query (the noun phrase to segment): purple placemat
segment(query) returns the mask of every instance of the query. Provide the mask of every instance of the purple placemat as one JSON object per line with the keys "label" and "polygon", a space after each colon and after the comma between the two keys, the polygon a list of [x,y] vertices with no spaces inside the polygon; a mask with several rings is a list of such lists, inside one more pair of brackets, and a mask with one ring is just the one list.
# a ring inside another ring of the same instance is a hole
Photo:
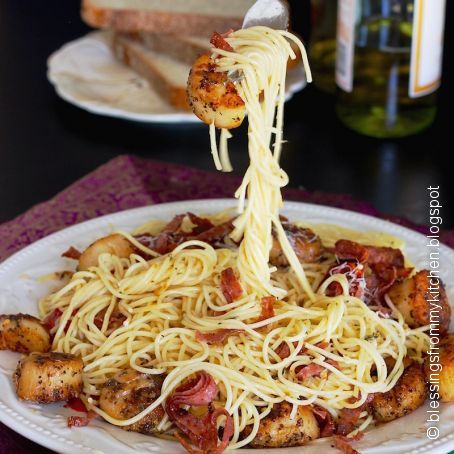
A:
{"label": "purple placemat", "polygon": [[[238,176],[209,172],[178,165],[146,160],[133,156],[126,155],[115,158],[73,184],[50,200],[35,206],[13,220],[0,225],[0,260],[4,259],[25,246],[51,233],[71,225],[103,215],[131,208],[166,202],[194,199],[231,197],[241,180]],[[351,210],[389,220],[426,234],[427,227],[413,223],[403,218],[383,215],[368,203],[358,201],[347,195],[313,192],[297,189],[289,188],[284,190],[285,199],[332,206]],[[449,246],[454,247],[454,231],[443,231],[441,240]]]}
{"label": "purple placemat", "polygon": [[[0,260],[3,260],[20,249],[49,234],[71,225],[103,215],[126,209],[167,202],[194,199],[231,197],[242,179],[236,176],[203,171],[183,166],[147,160],[133,156],[126,155],[117,157],[78,181],[48,201],[37,205],[13,220],[0,225]],[[403,218],[383,215],[368,203],[358,201],[347,195],[312,192],[299,189],[288,188],[283,191],[285,199],[325,205],[347,209],[389,220],[425,234],[429,231],[427,227],[415,224]],[[19,454],[27,452],[48,452],[43,448],[39,448],[0,423],[0,454]],[[454,231],[444,231],[441,236],[442,241],[449,246],[454,247]]]}

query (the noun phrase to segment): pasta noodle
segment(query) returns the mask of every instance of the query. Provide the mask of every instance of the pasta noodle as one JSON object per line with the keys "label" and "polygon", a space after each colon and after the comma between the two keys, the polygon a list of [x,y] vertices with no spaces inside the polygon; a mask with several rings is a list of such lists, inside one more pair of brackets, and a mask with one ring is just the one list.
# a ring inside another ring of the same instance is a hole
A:
{"label": "pasta noodle", "polygon": [[[336,274],[324,279],[335,259],[319,263],[300,264],[279,218],[282,202],[281,189],[289,180],[279,165],[282,141],[283,109],[287,58],[295,56],[287,40],[294,40],[301,49],[308,79],[310,74],[302,44],[291,34],[261,27],[233,32],[226,40],[236,51],[215,50],[221,71],[238,72],[243,76],[237,88],[247,107],[249,122],[249,147],[250,165],[236,194],[239,214],[231,238],[240,243],[239,247],[214,248],[205,242],[192,240],[179,244],[170,254],[158,255],[126,232],[119,232],[150,258],[135,254],[123,259],[106,252],[100,255],[97,266],[75,272],[67,285],[40,301],[40,316],[46,316],[58,308],[62,314],[54,333],[53,350],[81,355],[84,361],[84,400],[88,407],[113,424],[123,427],[136,422],[162,404],[178,385],[198,371],[206,371],[214,377],[219,387],[218,404],[224,406],[233,417],[234,433],[229,448],[245,447],[255,437],[261,419],[268,415],[275,403],[286,401],[293,405],[293,416],[300,405],[316,404],[326,409],[335,417],[341,409],[361,407],[369,393],[384,392],[392,388],[403,372],[403,359],[406,355],[420,360],[429,343],[423,329],[409,329],[390,301],[395,317],[383,319],[360,299],[349,294],[349,284],[344,274]],[[123,420],[109,416],[97,404],[101,386],[116,373],[129,367],[148,374],[166,374],[160,397],[135,417]],[[229,267],[238,272],[243,292],[240,298],[231,302],[226,301],[220,288],[221,272]],[[214,126],[210,126],[212,152],[216,167],[227,171],[231,169],[227,149],[228,131],[221,131],[219,152]],[[196,341],[196,332],[212,332],[221,329],[241,329],[222,344],[212,344]],[[273,228],[290,267],[277,270],[269,265]],[[297,378],[297,369],[311,363],[321,365],[327,372],[303,382]],[[261,319],[261,300],[270,295],[275,296],[274,316]],[[150,222],[135,233],[158,233],[163,224]],[[342,288],[341,294],[334,297],[326,296],[326,289],[334,281]],[[108,327],[114,313],[122,314],[122,324],[114,329]],[[215,225],[229,219],[229,213],[209,217]],[[288,346],[289,355],[282,359],[276,352],[280,345]],[[172,427],[166,416],[158,427],[163,433]],[[371,417],[363,415],[360,426],[361,431],[372,421]],[[385,357],[395,358],[395,366],[388,372]],[[253,426],[248,436],[241,436],[245,426]],[[330,349],[320,347],[325,342],[330,342]]]}

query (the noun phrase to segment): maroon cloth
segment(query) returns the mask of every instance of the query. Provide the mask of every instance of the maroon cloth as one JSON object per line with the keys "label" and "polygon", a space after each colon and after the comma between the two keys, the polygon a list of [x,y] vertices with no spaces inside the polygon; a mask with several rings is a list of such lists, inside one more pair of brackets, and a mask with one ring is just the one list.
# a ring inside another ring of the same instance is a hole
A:
{"label": "maroon cloth", "polygon": [[[231,197],[241,181],[241,177],[199,170],[179,165],[151,161],[133,156],[126,155],[115,158],[78,181],[48,201],[37,205],[13,220],[0,225],[0,260],[4,259],[20,249],[51,233],[77,223],[103,215],[131,208],[167,202],[194,199]],[[311,192],[300,189],[289,188],[284,190],[285,199],[332,206],[346,209],[386,219],[426,234],[427,227],[415,224],[405,219],[381,214],[369,204],[355,200],[348,195]],[[0,424],[0,453],[40,452],[32,443]],[[442,241],[453,248],[454,245],[454,231],[443,231]]]}
{"label": "maroon cloth", "polygon": [[[0,225],[0,260],[4,259],[25,246],[51,233],[71,225],[103,215],[131,208],[166,202],[194,199],[231,197],[241,181],[241,177],[195,169],[184,166],[147,160],[133,156],[126,155],[117,157],[81,179],[48,201],[37,205],[13,220]],[[300,189],[289,188],[284,190],[284,199],[326,205],[346,209],[386,219],[426,234],[427,227],[415,224],[403,218],[381,214],[370,204],[356,200],[347,195],[315,192],[310,192]],[[443,231],[441,240],[448,245],[454,247],[454,231]]]}

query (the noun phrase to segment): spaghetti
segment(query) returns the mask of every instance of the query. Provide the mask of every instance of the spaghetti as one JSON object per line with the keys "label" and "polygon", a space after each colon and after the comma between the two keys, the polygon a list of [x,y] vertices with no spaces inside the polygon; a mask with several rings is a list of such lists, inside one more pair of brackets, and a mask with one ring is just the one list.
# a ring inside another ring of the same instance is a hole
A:
{"label": "spaghetti", "polygon": [[[423,328],[409,329],[391,301],[392,317],[383,318],[360,298],[351,295],[347,276],[341,273],[327,274],[336,262],[332,254],[323,262],[301,264],[279,218],[279,209],[282,205],[281,189],[289,180],[278,164],[282,141],[284,91],[287,59],[295,57],[287,39],[293,40],[300,46],[309,80],[310,74],[302,44],[291,34],[260,27],[234,32],[226,39],[235,51],[215,50],[220,71],[241,73],[242,79],[236,87],[246,104],[249,120],[249,145],[250,165],[236,194],[239,202],[239,215],[235,220],[230,245],[217,248],[198,240],[185,241],[168,254],[160,255],[126,232],[119,232],[140,251],[124,259],[106,252],[99,256],[97,266],[74,273],[67,285],[40,301],[40,314],[43,318],[58,309],[62,314],[54,331],[53,350],[80,355],[84,362],[84,403],[110,423],[120,426],[132,425],[164,403],[178,386],[200,370],[213,376],[219,389],[215,405],[226,409],[233,419],[233,435],[228,446],[233,449],[247,445],[255,438],[261,420],[269,414],[274,404],[285,401],[293,406],[292,417],[301,405],[316,405],[325,408],[335,419],[343,408],[361,408],[369,394],[386,392],[393,387],[403,372],[405,355],[420,361],[429,342]],[[134,417],[127,419],[113,418],[99,407],[98,400],[103,383],[128,366],[146,374],[166,374],[159,398]],[[216,166],[225,170],[231,169],[227,151],[228,131],[221,131],[220,155],[217,150],[214,126],[211,126],[211,140]],[[222,291],[222,272],[229,268],[239,277],[241,295],[229,302]],[[277,269],[269,265],[269,253],[273,243],[273,229],[290,267]],[[222,343],[200,342],[198,335],[232,329]],[[148,223],[135,233],[159,234],[163,224]],[[301,371],[310,364],[318,365],[322,372],[306,379]],[[274,297],[271,312],[263,318],[263,298]],[[166,415],[157,428],[163,433],[171,431],[172,423]],[[224,213],[209,218],[213,224],[220,225],[230,217]],[[363,413],[357,428],[363,430],[373,419]],[[340,293],[330,297],[328,290],[333,283],[340,288]],[[385,358],[394,358],[394,366],[388,371]],[[181,228],[190,228],[191,221],[185,217]],[[244,428],[252,428],[245,437]],[[117,317],[121,324],[111,323]]]}

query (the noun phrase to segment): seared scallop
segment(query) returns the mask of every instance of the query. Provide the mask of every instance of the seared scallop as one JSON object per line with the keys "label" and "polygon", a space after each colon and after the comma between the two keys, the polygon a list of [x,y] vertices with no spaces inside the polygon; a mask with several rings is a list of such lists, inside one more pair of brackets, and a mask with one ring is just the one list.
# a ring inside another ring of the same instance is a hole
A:
{"label": "seared scallop", "polygon": [[40,403],[48,403],[68,400],[79,396],[82,391],[83,384],[82,377],[83,363],[82,359],[71,354],[60,353],[56,352],[42,353],[34,352],[23,358],[19,362],[13,377],[16,388],[16,392],[18,397],[23,400],[32,401]]}
{"label": "seared scallop", "polygon": [[435,350],[433,356],[427,356],[425,360],[425,372],[427,381],[434,384],[438,384],[440,397],[442,401],[449,402],[454,401],[454,333],[450,333],[440,340],[439,351]]}
{"label": "seared scallop", "polygon": [[376,421],[383,422],[391,421],[411,413],[423,404],[426,398],[427,393],[427,389],[423,367],[419,364],[414,362],[406,368],[394,387],[386,393],[377,393],[374,397],[370,405],[373,414]]}
{"label": "seared scallop", "polygon": [[97,240],[85,249],[82,253],[79,259],[79,270],[86,270],[91,267],[98,265],[98,259],[101,254],[108,253],[115,255],[121,258],[128,258],[135,250],[134,246],[126,238],[120,234],[113,234]]}
{"label": "seared scallop", "polygon": [[[440,280],[438,288],[431,284],[431,278],[428,270],[422,270],[413,276],[399,283],[394,284],[387,293],[396,307],[402,314],[409,327],[415,328],[433,323],[439,323],[440,334],[446,333],[449,327],[451,311],[443,284]],[[433,311],[431,320],[431,308]],[[432,294],[430,288],[432,288]]]}
{"label": "seared scallop", "polygon": [[239,95],[233,82],[229,81],[225,72],[220,72],[216,63],[209,55],[205,54],[199,57],[194,63],[189,74],[187,90],[189,102],[196,116],[200,118],[205,124],[213,124],[219,128],[231,129],[240,126],[245,116],[245,102]]}
{"label": "seared scallop", "polygon": [[[146,374],[139,372],[134,369],[126,369],[116,374],[103,385],[100,396],[99,404],[100,408],[113,418],[125,420],[134,417],[148,407],[160,396],[162,384],[164,380],[164,375],[156,375]],[[141,419],[135,423],[127,426],[122,426],[124,430],[150,434],[155,433],[157,426],[164,416],[164,408],[160,405]]]}
{"label": "seared scallop", "polygon": [[[282,225],[285,231],[287,237],[298,258],[301,263],[310,263],[318,261],[322,255],[323,249],[320,238],[310,229],[299,227],[290,223],[283,223]],[[273,234],[273,242],[270,254],[270,263],[275,266],[288,266],[289,264],[287,259],[275,234]]]}
{"label": "seared scallop", "polygon": [[37,352],[45,352],[49,351],[51,345],[50,340],[50,336],[48,330],[42,325],[40,320],[30,315],[24,314],[18,314],[14,315],[0,315],[0,350],[9,350],[22,353]]}
{"label": "seared scallop", "polygon": [[[249,445],[254,448],[266,448],[291,447],[304,445],[320,436],[320,429],[314,414],[309,406],[299,406],[296,415],[294,419],[290,419],[292,409],[292,405],[287,402],[283,402],[276,404],[268,415],[260,421],[258,432],[254,439]],[[242,433],[242,438],[247,437],[251,432],[252,426],[246,426]]]}

